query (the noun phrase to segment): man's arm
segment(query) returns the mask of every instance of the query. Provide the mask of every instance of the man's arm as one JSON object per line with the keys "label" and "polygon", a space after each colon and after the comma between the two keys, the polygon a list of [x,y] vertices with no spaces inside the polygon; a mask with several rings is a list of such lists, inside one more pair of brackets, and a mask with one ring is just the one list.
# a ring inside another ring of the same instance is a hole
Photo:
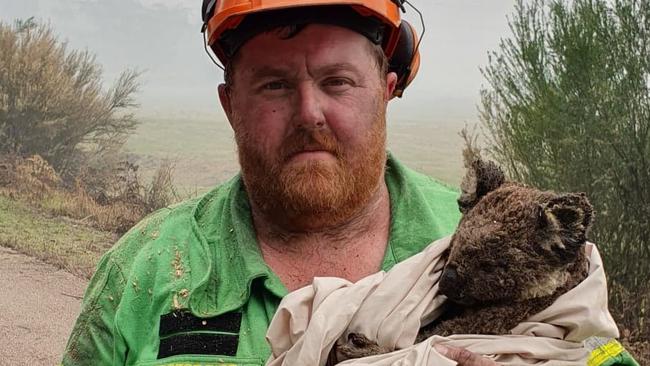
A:
{"label": "man's arm", "polygon": [[111,251],[101,259],[96,272],[92,278],[85,293],[80,314],[76,322],[69,339],[64,353],[62,362],[63,366],[82,365],[118,365],[124,362],[123,358],[126,352],[124,344],[115,333],[115,314],[124,287],[125,279],[120,269],[111,259]]}

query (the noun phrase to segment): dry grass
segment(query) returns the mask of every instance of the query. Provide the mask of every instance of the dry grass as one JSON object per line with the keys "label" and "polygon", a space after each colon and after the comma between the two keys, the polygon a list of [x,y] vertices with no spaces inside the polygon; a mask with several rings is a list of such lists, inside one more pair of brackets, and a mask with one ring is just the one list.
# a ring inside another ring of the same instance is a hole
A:
{"label": "dry grass", "polygon": [[33,199],[38,199],[58,189],[62,186],[62,180],[50,165],[43,159],[38,154],[27,158],[23,158],[12,155],[2,155],[0,158],[0,193],[12,196],[24,196]]}
{"label": "dry grass", "polygon": [[12,156],[2,156],[0,160],[0,194],[13,199],[22,201],[56,216],[65,216],[104,231],[124,233],[145,215],[169,204],[178,199],[172,184],[173,167],[171,163],[163,163],[154,175],[151,183],[146,186],[141,184],[135,165],[125,163],[126,169],[122,169],[112,177],[108,175],[107,179],[113,179],[116,183],[111,186],[111,192],[101,192],[103,199],[99,201],[88,193],[89,191],[82,181],[78,180],[72,189],[64,187],[60,178],[47,162],[38,156],[23,158]]}
{"label": "dry grass", "polygon": [[37,258],[78,275],[88,278],[92,275],[99,257],[118,239],[116,234],[100,231],[69,219],[45,215],[26,204],[0,195],[0,245],[8,247]]}
{"label": "dry grass", "polygon": [[108,205],[100,205],[84,191],[68,192],[63,191],[49,194],[37,202],[40,207],[50,213],[57,216],[65,216],[82,222],[104,231],[109,231],[119,233],[124,233],[140,219],[144,214],[144,210],[136,205],[120,202],[113,203]]}
{"label": "dry grass", "polygon": [[90,277],[100,256],[112,245],[120,234],[126,231],[148,213],[171,203],[176,197],[171,181],[173,165],[163,164],[149,186],[140,184],[136,166],[126,164],[130,168],[122,171],[125,175],[118,175],[113,179],[121,184],[111,186],[115,190],[103,195],[104,200],[100,202],[90,194],[79,179],[72,188],[66,188],[60,178],[47,162],[38,156],[23,158],[12,156],[0,156],[0,244],[30,255],[79,275]]}

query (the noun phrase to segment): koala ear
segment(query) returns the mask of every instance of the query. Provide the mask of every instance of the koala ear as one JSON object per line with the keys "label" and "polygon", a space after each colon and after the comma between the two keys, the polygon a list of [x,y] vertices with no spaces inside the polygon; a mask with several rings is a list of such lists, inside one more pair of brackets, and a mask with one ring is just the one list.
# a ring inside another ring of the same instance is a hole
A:
{"label": "koala ear", "polygon": [[485,161],[475,152],[468,152],[464,152],[465,158],[465,166],[467,170],[466,174],[461,184],[461,195],[458,200],[459,208],[464,215],[473,207],[477,204],[480,199],[488,193],[496,189],[505,182],[505,176],[501,168],[491,161]]}
{"label": "koala ear", "polygon": [[591,224],[593,217],[593,210],[592,206],[584,193],[569,193],[554,198],[544,205],[540,206],[540,226],[546,229],[550,229],[552,233],[551,238],[547,243],[542,245],[546,247],[545,249],[563,252],[567,251],[573,252],[580,248],[586,241],[586,234]]}

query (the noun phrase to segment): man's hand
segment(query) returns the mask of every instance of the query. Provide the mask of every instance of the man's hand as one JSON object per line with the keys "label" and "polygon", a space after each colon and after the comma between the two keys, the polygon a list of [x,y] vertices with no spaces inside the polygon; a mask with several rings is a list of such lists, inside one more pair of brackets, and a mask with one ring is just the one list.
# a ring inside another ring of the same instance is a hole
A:
{"label": "man's hand", "polygon": [[442,355],[457,362],[459,366],[498,366],[499,364],[492,360],[471,352],[463,348],[451,347],[437,344],[433,347]]}

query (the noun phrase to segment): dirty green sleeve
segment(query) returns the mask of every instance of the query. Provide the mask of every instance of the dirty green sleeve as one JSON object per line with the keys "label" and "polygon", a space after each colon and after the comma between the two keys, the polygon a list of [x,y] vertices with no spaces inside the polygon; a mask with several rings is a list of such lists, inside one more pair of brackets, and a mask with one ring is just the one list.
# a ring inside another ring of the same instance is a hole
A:
{"label": "dirty green sleeve", "polygon": [[62,365],[67,366],[94,365],[115,365],[124,363],[125,346],[118,334],[116,334],[114,323],[116,309],[123,291],[125,280],[120,268],[111,258],[110,251],[103,256],[98,265],[97,269],[86,290],[80,314],[74,326],[63,355]]}

